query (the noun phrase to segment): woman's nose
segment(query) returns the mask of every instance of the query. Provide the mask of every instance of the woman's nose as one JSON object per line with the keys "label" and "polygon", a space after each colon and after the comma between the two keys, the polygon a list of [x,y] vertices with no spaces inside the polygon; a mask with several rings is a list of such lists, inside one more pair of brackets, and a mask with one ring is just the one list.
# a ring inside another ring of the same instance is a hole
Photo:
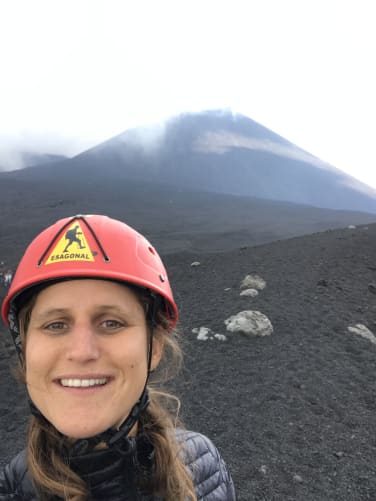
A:
{"label": "woman's nose", "polygon": [[86,362],[98,359],[99,355],[99,351],[98,340],[94,330],[88,325],[77,325],[72,328],[71,334],[68,340],[68,346],[67,355],[69,360],[83,363]]}

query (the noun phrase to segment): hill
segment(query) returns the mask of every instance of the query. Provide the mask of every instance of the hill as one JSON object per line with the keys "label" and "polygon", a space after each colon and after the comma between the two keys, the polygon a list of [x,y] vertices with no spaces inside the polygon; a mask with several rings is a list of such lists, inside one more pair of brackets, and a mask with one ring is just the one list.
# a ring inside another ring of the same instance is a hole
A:
{"label": "hill", "polygon": [[4,157],[3,153],[0,159],[0,172],[3,171],[26,168],[31,166],[48,164],[50,165],[55,163],[64,161],[67,157],[62,155],[48,154],[40,154],[38,153],[25,151],[19,152],[14,151],[14,152],[9,153]]}
{"label": "hill", "polygon": [[[371,191],[365,196],[365,187],[360,190],[344,185],[352,180],[248,118],[221,111],[213,111],[196,114],[185,114],[171,119],[161,128],[136,129],[128,131],[71,159],[46,163],[46,157],[40,157],[40,164],[14,171],[0,173],[0,197],[2,209],[0,213],[0,259],[14,267],[25,245],[35,234],[55,220],[70,214],[85,213],[104,213],[127,221],[145,234],[163,253],[188,250],[199,251],[219,251],[249,245],[254,245],[329,229],[376,222]],[[319,205],[331,205],[330,210]],[[332,208],[346,206],[347,210]],[[285,196],[280,190],[287,187]]]}
{"label": "hill", "polygon": [[9,177],[23,180],[30,179],[41,182],[54,180],[58,183],[67,181],[84,186],[91,178],[100,179],[148,181],[162,186],[192,191],[204,191],[290,202],[325,208],[376,213],[376,191],[305,151],[249,118],[223,110],[213,110],[199,113],[185,113],[172,118],[162,124],[129,130],[70,159],[57,163],[9,173]]}
{"label": "hill", "polygon": [[[375,344],[349,331],[360,323],[375,333],[376,230],[373,192],[364,187],[357,188],[351,179],[254,122],[225,113],[213,112],[175,118],[164,129],[132,130],[74,158],[0,174],[0,261],[14,269],[26,245],[40,230],[61,217],[82,213],[104,213],[128,222],[147,236],[164,257],[181,313],[180,327],[185,344],[186,359],[184,371],[170,387],[182,397],[183,417],[188,427],[204,432],[214,440],[229,465],[237,487],[239,501],[268,501],[367,500],[376,498],[374,421],[375,403],[374,370]],[[1,463],[5,463],[24,443],[28,411],[24,392],[9,373],[14,365],[14,350],[4,328],[0,328],[1,423]],[[226,332],[224,321],[230,316],[248,309],[262,312],[271,320],[275,332],[269,337],[252,337]],[[266,288],[255,298],[240,296],[240,281],[248,274],[256,273],[266,280]],[[215,338],[202,342],[192,330],[202,327],[227,337],[225,341]],[[0,283],[0,299],[7,292]],[[202,264],[192,268],[192,261]],[[316,205],[329,204],[330,209]]]}
{"label": "hill", "polygon": [[77,183],[71,178],[58,181],[48,178],[42,181],[0,178],[0,198],[1,202],[0,223],[0,261],[4,261],[13,269],[28,242],[42,229],[62,217],[82,213],[102,213],[126,221],[148,237],[151,242],[164,254],[179,251],[205,252],[210,251],[223,251],[249,245],[254,245],[329,229],[376,222],[376,215],[358,212],[329,210],[303,205],[261,199],[195,191],[177,190],[148,182],[90,178],[84,183]]}

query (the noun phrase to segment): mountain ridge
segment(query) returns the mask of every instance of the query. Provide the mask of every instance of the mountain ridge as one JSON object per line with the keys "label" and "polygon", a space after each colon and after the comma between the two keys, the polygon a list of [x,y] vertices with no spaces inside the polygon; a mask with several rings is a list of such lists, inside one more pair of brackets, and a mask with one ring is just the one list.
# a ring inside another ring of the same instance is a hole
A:
{"label": "mountain ridge", "polygon": [[47,177],[54,177],[57,183],[72,175],[77,182],[85,183],[85,177],[142,180],[168,185],[177,189],[184,187],[194,191],[205,191],[285,201],[333,209],[352,210],[376,213],[376,191],[334,167],[326,163],[261,125],[245,116],[224,111],[213,110],[208,112],[182,114],[156,126],[130,129],[70,159],[51,165],[38,166],[8,174],[12,178],[43,180]]}

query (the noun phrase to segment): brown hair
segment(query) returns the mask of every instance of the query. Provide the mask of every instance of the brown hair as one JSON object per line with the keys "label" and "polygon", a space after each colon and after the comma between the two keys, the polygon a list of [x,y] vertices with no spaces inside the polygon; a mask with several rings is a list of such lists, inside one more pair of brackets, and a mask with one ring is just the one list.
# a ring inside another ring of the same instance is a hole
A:
{"label": "brown hair", "polygon": [[[139,419],[140,427],[154,446],[154,461],[153,474],[140,480],[140,487],[150,493],[160,496],[168,501],[197,501],[192,480],[185,466],[182,456],[182,445],[177,442],[175,430],[177,426],[183,427],[178,418],[180,400],[162,389],[165,382],[179,371],[182,361],[182,352],[176,330],[170,331],[168,321],[162,312],[157,312],[156,324],[152,325],[152,321],[147,314],[150,335],[161,338],[164,346],[162,359],[156,372],[152,374],[148,385],[150,404]],[[64,461],[61,452],[62,437],[52,424],[31,415],[28,433],[28,466],[32,480],[41,500],[47,500],[55,496],[71,501],[84,501],[90,497],[88,486]],[[26,335],[31,313],[36,300],[37,294],[20,310],[18,317],[23,349],[25,353]],[[147,312],[151,305],[151,300],[149,295],[137,288],[131,286]],[[25,368],[21,366],[21,378],[25,381]]]}

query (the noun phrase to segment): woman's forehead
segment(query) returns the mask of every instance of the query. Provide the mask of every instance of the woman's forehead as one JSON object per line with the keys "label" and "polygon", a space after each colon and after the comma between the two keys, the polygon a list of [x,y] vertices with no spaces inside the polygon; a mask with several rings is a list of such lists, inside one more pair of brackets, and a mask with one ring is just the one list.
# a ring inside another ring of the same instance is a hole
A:
{"label": "woman's forehead", "polygon": [[139,303],[138,295],[128,286],[114,282],[103,280],[81,279],[83,280],[71,280],[55,283],[44,288],[39,292],[34,306],[38,307],[50,305],[57,308],[72,307],[77,306],[84,307],[118,308]]}

